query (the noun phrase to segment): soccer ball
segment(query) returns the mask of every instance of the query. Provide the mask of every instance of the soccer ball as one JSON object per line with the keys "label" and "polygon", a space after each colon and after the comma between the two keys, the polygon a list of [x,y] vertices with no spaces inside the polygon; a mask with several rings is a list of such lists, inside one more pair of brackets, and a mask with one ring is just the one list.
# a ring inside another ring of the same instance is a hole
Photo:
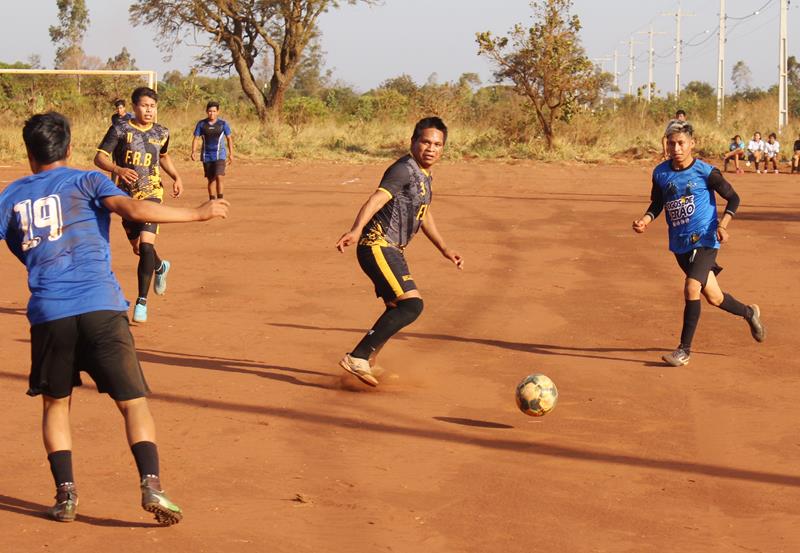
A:
{"label": "soccer ball", "polygon": [[515,395],[518,408],[527,415],[537,417],[545,415],[555,407],[558,397],[558,391],[555,384],[550,378],[543,374],[533,374],[524,378],[517,386]]}

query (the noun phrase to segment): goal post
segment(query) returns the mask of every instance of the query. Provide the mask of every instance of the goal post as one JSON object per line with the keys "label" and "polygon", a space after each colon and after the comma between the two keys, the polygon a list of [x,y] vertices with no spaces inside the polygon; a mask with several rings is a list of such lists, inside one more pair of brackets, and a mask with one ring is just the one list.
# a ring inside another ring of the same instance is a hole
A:
{"label": "goal post", "polygon": [[105,76],[119,75],[136,76],[146,76],[148,80],[148,86],[157,92],[157,75],[156,71],[148,70],[58,70],[36,69],[0,69],[0,74],[16,74],[39,75],[68,75]]}

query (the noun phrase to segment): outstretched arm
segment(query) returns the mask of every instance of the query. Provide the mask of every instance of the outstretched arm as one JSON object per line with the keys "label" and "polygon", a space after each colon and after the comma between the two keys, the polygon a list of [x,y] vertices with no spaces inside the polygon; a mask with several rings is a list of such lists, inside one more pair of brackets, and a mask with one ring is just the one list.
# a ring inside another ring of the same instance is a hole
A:
{"label": "outstretched arm", "polygon": [[660,187],[653,181],[651,191],[651,202],[645,214],[640,218],[634,221],[632,225],[633,230],[638,233],[644,233],[647,226],[651,222],[658,216],[663,209],[664,204],[663,199],[663,195]]}
{"label": "outstretched arm", "polygon": [[134,222],[169,223],[182,222],[205,221],[218,217],[227,218],[230,203],[225,200],[214,200],[206,202],[195,208],[172,207],[150,201],[134,200],[128,197],[115,195],[102,198],[101,202],[108,210],[120,215],[123,219]]}
{"label": "outstretched arm", "polygon": [[343,253],[345,247],[349,246],[357,242],[364,227],[369,221],[391,198],[387,192],[379,188],[370,196],[361,208],[350,230],[342,235],[336,244],[336,248]]}
{"label": "outstretched arm", "polygon": [[446,246],[444,240],[439,232],[432,214],[429,208],[423,219],[422,228],[423,232],[426,236],[442,254],[446,258],[455,264],[458,269],[463,269],[463,258],[458,252]]}

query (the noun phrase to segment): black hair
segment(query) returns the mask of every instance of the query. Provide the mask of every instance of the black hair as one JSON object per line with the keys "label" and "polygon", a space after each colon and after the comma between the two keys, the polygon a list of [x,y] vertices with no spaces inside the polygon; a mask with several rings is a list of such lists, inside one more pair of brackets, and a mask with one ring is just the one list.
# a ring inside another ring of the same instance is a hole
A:
{"label": "black hair", "polygon": [[118,98],[114,100],[113,104],[115,107],[124,106],[126,105],[126,103],[124,99],[122,99]]}
{"label": "black hair", "polygon": [[148,97],[152,99],[157,102],[158,100],[158,95],[156,91],[148,87],[137,87],[133,92],[131,98],[133,105],[137,105],[142,97]]}
{"label": "black hair", "polygon": [[447,127],[442,119],[434,116],[421,119],[415,126],[411,139],[412,143],[420,138],[424,130],[431,128],[437,129],[443,133],[444,142],[446,143],[448,132]]}
{"label": "black hair", "polygon": [[676,111],[675,116],[677,117],[680,115],[686,116],[686,112],[684,110],[680,109]]}
{"label": "black hair", "polygon": [[42,114],[36,114],[26,121],[22,132],[27,151],[34,160],[43,165],[51,164],[57,161],[66,159],[67,153],[71,138],[70,124],[67,118],[59,113],[53,111]]}
{"label": "black hair", "polygon": [[768,138],[776,138],[777,140],[777,136],[776,133],[773,132],[768,135]]}
{"label": "black hair", "polygon": [[211,100],[213,101],[209,101],[206,106],[206,111],[207,111],[213,107],[217,108],[219,111],[220,105],[218,101]]}

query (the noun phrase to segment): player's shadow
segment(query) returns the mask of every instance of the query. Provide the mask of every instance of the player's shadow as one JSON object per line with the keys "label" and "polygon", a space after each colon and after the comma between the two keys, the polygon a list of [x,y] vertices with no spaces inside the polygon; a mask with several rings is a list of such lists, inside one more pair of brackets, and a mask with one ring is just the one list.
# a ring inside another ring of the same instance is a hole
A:
{"label": "player's shadow", "polygon": [[[251,375],[300,386],[328,389],[338,388],[338,380],[333,378],[330,374],[316,371],[267,364],[252,360],[238,359],[144,349],[137,350],[140,361],[159,364]],[[284,374],[289,373],[304,375],[314,378],[319,377],[320,381],[304,380],[290,374]]]}
{"label": "player's shadow", "polygon": [[25,316],[26,314],[26,308],[16,308],[4,307],[0,306],[0,314],[16,315]]}
{"label": "player's shadow", "polygon": [[[0,511],[4,511],[42,519],[51,520],[47,512],[50,507],[44,505],[0,494]],[[95,517],[78,513],[75,523],[84,523],[95,526],[125,528],[149,528],[160,527],[158,523],[129,522],[116,519]]]}
{"label": "player's shadow", "polygon": [[744,211],[736,215],[736,220],[757,221],[790,222],[800,222],[800,211],[795,210],[791,211]]}
{"label": "player's shadow", "polygon": [[498,429],[510,429],[514,428],[513,426],[501,423],[466,418],[437,416],[432,418],[439,421],[458,425],[483,428]]}
{"label": "player's shadow", "polygon": [[[648,363],[650,359],[635,359],[602,354],[620,352],[629,352],[633,353],[646,352],[663,352],[665,348],[635,348],[603,347],[582,348],[547,344],[516,342],[485,338],[476,338],[434,333],[424,333],[402,331],[391,340],[402,340],[408,338],[417,338],[476,344],[534,354],[563,356],[629,362],[640,364]],[[273,326],[306,330],[316,330],[337,331],[362,334],[366,331],[362,329],[317,326],[287,323],[268,323]]]}

